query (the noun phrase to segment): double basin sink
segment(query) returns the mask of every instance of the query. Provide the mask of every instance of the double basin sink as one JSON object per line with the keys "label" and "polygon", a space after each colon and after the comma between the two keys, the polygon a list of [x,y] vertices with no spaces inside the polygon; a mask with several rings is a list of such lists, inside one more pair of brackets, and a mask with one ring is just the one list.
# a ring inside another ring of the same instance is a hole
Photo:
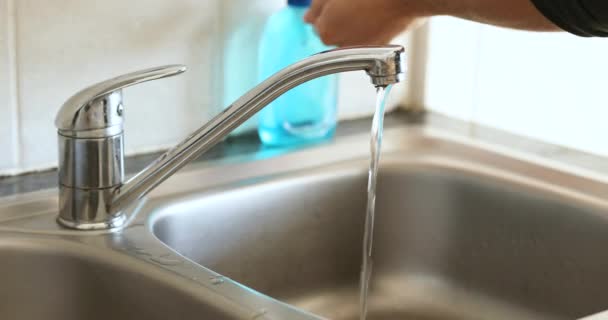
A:
{"label": "double basin sink", "polygon": [[[358,320],[359,279],[366,195],[369,136],[363,132],[341,136],[331,143],[265,158],[264,152],[192,165],[166,182],[150,195],[129,227],[116,232],[83,232],[63,230],[54,223],[58,201],[54,190],[14,196],[0,202],[0,318],[61,320],[84,319],[209,319],[213,320],[314,319]],[[369,312],[369,320],[509,319],[578,319],[608,308],[608,209],[608,183],[578,170],[510,150],[423,126],[398,126],[387,129],[379,177]]]}

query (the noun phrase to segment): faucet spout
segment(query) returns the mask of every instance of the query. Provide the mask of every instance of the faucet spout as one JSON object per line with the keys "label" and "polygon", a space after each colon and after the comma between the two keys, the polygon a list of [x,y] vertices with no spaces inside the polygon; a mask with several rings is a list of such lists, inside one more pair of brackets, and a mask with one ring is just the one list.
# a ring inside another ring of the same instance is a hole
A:
{"label": "faucet spout", "polygon": [[66,226],[79,229],[118,227],[125,219],[125,209],[138,200],[142,198],[157,186],[188,163],[198,157],[224,138],[232,131],[285,92],[307,81],[326,75],[350,71],[362,70],[366,72],[375,86],[385,86],[402,81],[405,77],[405,49],[401,46],[387,46],[373,47],[369,46],[339,49],[323,52],[296,63],[280,71],[246,93],[221,113],[197,130],[182,142],[162,155],[147,167],[129,180],[111,188],[111,192],[106,194],[102,215],[115,220],[113,224],[101,223],[89,224],[86,219],[91,217],[91,210],[87,210],[90,216],[84,216],[72,210],[60,213],[59,221]]}

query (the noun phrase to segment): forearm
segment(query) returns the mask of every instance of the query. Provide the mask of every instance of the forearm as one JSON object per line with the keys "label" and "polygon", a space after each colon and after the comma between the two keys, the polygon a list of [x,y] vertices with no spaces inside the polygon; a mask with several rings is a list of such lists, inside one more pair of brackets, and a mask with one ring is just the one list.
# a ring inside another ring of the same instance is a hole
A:
{"label": "forearm", "polygon": [[[398,34],[415,25],[420,18],[443,15],[449,15],[479,22],[512,28],[541,31],[560,30],[558,26],[550,21],[556,21],[563,29],[579,34],[586,34],[567,27],[593,19],[581,14],[578,20],[573,19],[563,22],[559,18],[574,11],[568,8],[581,1],[594,2],[597,9],[599,4],[608,5],[608,0],[447,0],[313,0],[312,6],[306,15],[305,20],[314,26],[321,39],[327,44],[341,46],[366,45],[379,45],[388,43]],[[592,28],[586,32],[593,35],[601,34],[602,29]],[[534,3],[536,3],[551,20],[538,10]],[[584,11],[583,5],[579,4],[579,11]],[[605,11],[608,19],[608,7]]]}
{"label": "forearm", "polygon": [[[528,30],[541,31],[557,31],[562,30],[546,18],[534,5],[530,0],[419,0],[425,2],[426,8],[423,8],[422,14],[427,16],[442,15],[449,15],[473,21],[505,27]],[[403,0],[406,1],[417,1],[415,0]]]}

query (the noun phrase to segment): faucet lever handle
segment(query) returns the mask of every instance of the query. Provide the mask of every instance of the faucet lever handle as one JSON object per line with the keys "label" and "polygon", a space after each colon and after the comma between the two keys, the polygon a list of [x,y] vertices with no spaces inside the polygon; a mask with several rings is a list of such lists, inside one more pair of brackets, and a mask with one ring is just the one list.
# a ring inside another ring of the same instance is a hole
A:
{"label": "faucet lever handle", "polygon": [[60,109],[55,120],[55,124],[61,134],[66,136],[81,137],[105,137],[122,132],[123,115],[122,94],[122,89],[134,85],[144,82],[177,75],[186,71],[186,67],[182,65],[168,65],[138,71],[119,76],[90,86],[80,91],[68,99]]}

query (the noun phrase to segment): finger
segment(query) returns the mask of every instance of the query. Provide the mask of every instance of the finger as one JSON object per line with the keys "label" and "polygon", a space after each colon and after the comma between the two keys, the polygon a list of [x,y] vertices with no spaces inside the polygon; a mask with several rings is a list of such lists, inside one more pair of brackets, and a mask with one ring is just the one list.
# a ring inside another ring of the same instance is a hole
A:
{"label": "finger", "polygon": [[329,0],[313,0],[311,5],[309,9],[306,13],[304,17],[304,20],[308,23],[314,24],[320,15],[323,10],[324,7]]}
{"label": "finger", "polygon": [[339,43],[338,35],[340,33],[338,29],[331,26],[331,19],[327,19],[326,15],[321,15],[316,21],[314,25],[317,34],[324,44],[329,45],[338,45]]}

